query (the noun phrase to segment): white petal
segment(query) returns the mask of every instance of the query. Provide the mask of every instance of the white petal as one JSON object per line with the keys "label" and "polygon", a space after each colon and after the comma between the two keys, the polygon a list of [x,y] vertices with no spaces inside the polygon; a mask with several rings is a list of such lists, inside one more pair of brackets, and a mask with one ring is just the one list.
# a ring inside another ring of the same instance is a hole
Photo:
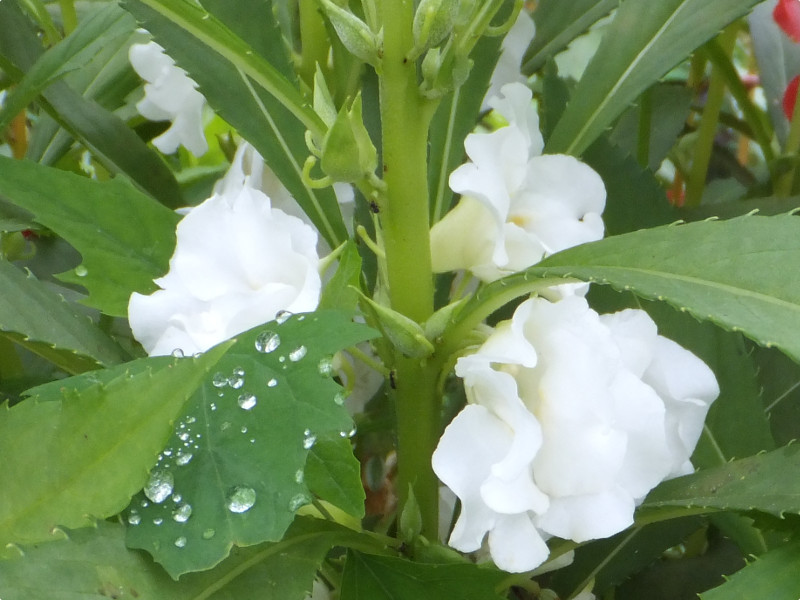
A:
{"label": "white petal", "polygon": [[549,550],[541,535],[532,522],[530,516],[526,513],[515,515],[502,515],[489,535],[489,547],[492,558],[498,568],[511,573],[530,571],[534,569],[545,561],[549,554]]}
{"label": "white petal", "polygon": [[445,217],[434,225],[430,232],[431,244],[431,254],[433,269],[436,273],[463,269],[473,270],[476,266],[491,263],[497,229],[491,212],[483,203],[469,197],[464,197]]}
{"label": "white petal", "polygon": [[536,519],[537,526],[547,533],[565,539],[570,539],[580,543],[590,540],[608,537],[621,531],[633,524],[633,516],[635,505],[633,498],[623,490],[616,488],[592,495],[588,495],[553,499],[549,511]]}

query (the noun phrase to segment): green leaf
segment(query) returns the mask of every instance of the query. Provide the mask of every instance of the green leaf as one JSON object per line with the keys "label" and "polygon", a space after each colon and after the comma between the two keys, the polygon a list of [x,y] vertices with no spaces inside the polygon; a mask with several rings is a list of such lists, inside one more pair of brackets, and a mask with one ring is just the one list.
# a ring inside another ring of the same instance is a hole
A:
{"label": "green leaf", "polygon": [[444,598],[457,598],[461,600],[484,600],[499,599],[503,597],[496,591],[497,587],[508,575],[495,569],[479,567],[473,564],[421,564],[398,558],[380,557],[355,551],[349,551],[342,580],[341,600],[440,600]]}
{"label": "green leaf", "polygon": [[113,316],[126,316],[129,297],[133,291],[148,294],[158,289],[153,280],[165,272],[175,245],[175,230],[179,216],[120,180],[101,183],[60,170],[0,157],[0,196],[33,213],[37,222],[49,228],[64,238],[82,254],[84,260],[80,267],[61,276],[62,280],[83,285],[90,293],[85,303]]}
{"label": "green leaf", "polygon": [[0,286],[3,290],[0,300],[0,331],[30,350],[40,353],[69,372],[80,372],[101,365],[115,364],[124,360],[124,354],[119,346],[97,327],[88,317],[73,309],[66,301],[30,274],[26,275],[6,261],[0,260]]}
{"label": "green leaf", "polygon": [[619,0],[574,0],[566,4],[559,0],[540,0],[533,15],[536,26],[536,34],[523,59],[522,71],[529,75],[543,67],[546,61],[565,48],[578,36],[582,34],[598,20],[612,11],[619,4]]}
{"label": "green leaf", "polygon": [[[173,575],[210,568],[226,557],[233,545],[243,546],[280,540],[299,508],[312,500],[304,474],[308,455],[316,440],[327,436],[348,437],[354,424],[337,398],[342,389],[331,379],[329,365],[333,353],[374,335],[368,327],[352,323],[342,312],[318,312],[269,323],[237,336],[235,344],[216,365],[214,376],[208,378],[189,403],[151,476],[172,481],[169,497],[139,494],[127,514],[140,523],[129,528],[128,546],[147,550]],[[346,498],[349,503],[361,501],[360,496]]]}
{"label": "green leaf", "polygon": [[429,188],[432,224],[438,222],[450,208],[454,195],[448,184],[450,173],[465,160],[464,139],[475,128],[482,101],[489,87],[491,75],[496,65],[501,39],[497,37],[484,37],[477,44],[470,58],[474,61],[466,82],[445,96],[440,103],[432,120],[430,128],[429,175]]}
{"label": "green leaf", "polygon": [[144,359],[103,371],[89,373],[30,390],[37,395],[12,407],[0,406],[0,454],[3,458],[0,492],[0,544],[37,542],[47,539],[53,526],[80,527],[92,523],[92,517],[105,518],[121,511],[146,479],[146,473],[169,434],[170,424],[221,353],[217,349],[198,359],[177,360],[170,358]]}
{"label": "green leaf", "polygon": [[762,345],[777,348],[800,362],[800,281],[790,274],[800,270],[800,222],[795,216],[784,215],[773,217],[748,216],[724,221],[709,221],[657,228],[619,235],[559,252],[524,272],[504,278],[487,286],[460,312],[458,319],[465,323],[489,314],[510,300],[561,278],[573,278],[610,285],[620,291],[630,291],[644,298],[662,300],[703,320],[708,320],[726,329],[740,332]]}
{"label": "green leaf", "polygon": [[[272,12],[272,2],[253,1],[248,11],[257,11],[258,19],[247,24],[236,16],[233,3],[213,3],[208,14],[197,5],[181,0],[125,0],[123,4],[155,37],[177,64],[186,70],[199,85],[200,90],[217,112],[254,146],[318,228],[331,247],[337,247],[347,236],[332,188],[316,189],[309,188],[302,177],[303,159],[308,153],[304,135],[307,127],[318,139],[323,137],[325,128],[320,118],[312,111],[299,91],[287,77],[291,70]],[[258,22],[261,34],[251,41],[253,22]],[[276,40],[266,47],[259,46],[257,40],[268,39]]]}
{"label": "green leaf", "polygon": [[141,552],[129,550],[124,546],[125,528],[118,523],[98,521],[94,527],[71,531],[56,531],[51,542],[22,548],[23,554],[0,562],[0,595],[6,600],[72,600],[77,597],[87,600],[107,600],[111,597],[125,598],[185,600],[300,600],[308,594],[317,569],[331,547],[338,545],[372,546],[375,551],[380,551],[379,546],[365,535],[316,519],[298,518],[280,543],[232,549],[231,556],[211,571],[186,575],[176,582]]}
{"label": "green leaf", "polygon": [[[85,99],[64,81],[56,81],[43,92],[39,100],[42,108],[95,156],[109,171],[123,173],[143,189],[167,206],[174,207],[180,205],[180,190],[171,172],[162,159],[143,142],[122,120],[93,101]],[[41,45],[30,24],[12,3],[7,2],[0,6],[0,65],[14,81],[22,80],[25,72],[33,68],[42,54]],[[134,25],[131,19],[121,17],[112,29],[132,32]],[[56,61],[62,53],[69,55],[69,47],[62,41],[52,59],[48,59],[37,69],[45,69],[49,60]],[[95,28],[98,24],[92,19],[87,19],[74,34],[83,37],[79,32],[85,27]],[[119,8],[108,8],[98,13],[113,12],[120,14]]]}
{"label": "green leaf", "polygon": [[768,513],[779,517],[786,513],[800,514],[800,480],[795,476],[800,465],[800,446],[790,445],[774,451],[734,461],[723,466],[705,470],[663,482],[649,494],[640,508],[640,516],[648,521],[651,508],[656,516],[658,509],[675,508],[687,509],[697,513],[717,510],[756,511]]}
{"label": "green leaf", "polygon": [[365,492],[361,482],[360,462],[355,458],[349,439],[321,439],[310,449],[305,468],[305,481],[311,493],[326,500],[349,514],[360,518],[364,516]]}
{"label": "green leaf", "polygon": [[743,569],[732,575],[726,583],[719,587],[700,594],[701,600],[749,600],[755,597],[773,600],[796,600],[800,595],[800,579],[797,575],[797,566],[800,562],[800,542],[796,541],[774,550],[754,560]]}
{"label": "green leaf", "polygon": [[336,309],[348,311],[355,311],[359,297],[357,290],[359,289],[361,273],[361,265],[362,261],[356,245],[353,241],[348,241],[338,258],[338,266],[333,276],[325,285],[322,291],[319,307],[321,309]]}
{"label": "green leaf", "polygon": [[578,156],[646,89],[696,48],[714,36],[728,24],[747,13],[760,0],[718,0],[712,3],[705,0],[665,0],[655,3],[649,0],[628,0],[621,4],[598,49],[575,90],[572,98],[546,147],[548,153],[566,153]]}

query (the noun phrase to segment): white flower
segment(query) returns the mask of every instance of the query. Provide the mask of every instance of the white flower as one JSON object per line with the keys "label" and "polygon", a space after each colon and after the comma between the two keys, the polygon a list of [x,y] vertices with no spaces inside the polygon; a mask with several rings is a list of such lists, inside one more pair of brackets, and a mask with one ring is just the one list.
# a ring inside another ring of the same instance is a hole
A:
{"label": "white flower", "polygon": [[168,274],[155,281],[162,289],[148,296],[134,293],[129,301],[128,316],[133,333],[150,355],[166,355],[179,348],[187,354],[203,351],[241,332],[273,319],[278,311],[302,312],[314,310],[318,304],[321,284],[317,251],[317,232],[299,219],[271,206],[269,197],[248,185],[231,185],[222,193],[217,193],[190,211],[178,225],[176,246]]}
{"label": "white flower", "polygon": [[662,480],[692,471],[689,459],[699,437],[708,408],[720,392],[714,375],[700,359],[677,344],[657,334],[656,325],[643,310],[627,310],[611,315],[597,315],[582,296],[569,296],[556,303],[538,297],[520,304],[512,319],[500,324],[476,354],[459,359],[455,372],[463,378],[469,404],[448,426],[433,457],[434,472],[460,497],[463,507],[449,544],[462,551],[476,551],[487,533],[492,560],[502,569],[514,572],[533,570],[549,555],[545,540],[552,536],[579,542],[611,536],[632,524],[634,508]]}
{"label": "white flower", "polygon": [[534,265],[548,255],[582,243],[602,239],[604,230],[601,214],[605,205],[605,189],[601,178],[592,169],[571,156],[561,155],[541,155],[543,141],[538,129],[538,118],[531,102],[531,91],[521,83],[503,86],[502,96],[493,98],[490,103],[510,124],[490,133],[476,133],[466,136],[465,147],[471,161],[457,168],[450,176],[450,187],[462,196],[459,204],[431,229],[431,247],[433,267],[436,272],[467,269],[484,281],[491,281]]}
{"label": "white flower", "polygon": [[484,100],[482,109],[487,110],[490,106],[487,101],[493,97],[499,95],[501,89],[504,85],[517,82],[525,83],[527,79],[520,71],[523,58],[535,35],[535,24],[528,10],[521,9],[515,22],[502,41],[500,56],[491,77],[490,84]]}
{"label": "white flower", "polygon": [[151,141],[163,153],[170,154],[176,151],[179,145],[183,145],[196,156],[204,154],[208,148],[202,125],[202,115],[205,99],[197,90],[197,85],[164,51],[163,47],[152,41],[145,44],[133,44],[129,51],[129,60],[136,73],[147,82],[144,87],[145,97],[135,106],[141,115],[152,121],[171,121],[172,125],[162,134]]}

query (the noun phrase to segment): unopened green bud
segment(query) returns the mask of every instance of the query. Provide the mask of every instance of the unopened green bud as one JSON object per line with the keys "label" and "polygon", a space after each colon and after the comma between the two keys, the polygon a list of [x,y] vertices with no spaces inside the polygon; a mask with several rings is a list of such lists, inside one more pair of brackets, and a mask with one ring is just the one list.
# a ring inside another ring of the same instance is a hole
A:
{"label": "unopened green bud", "polygon": [[415,14],[412,29],[416,48],[420,54],[425,50],[439,45],[451,32],[458,16],[460,0],[421,0]]}
{"label": "unopened green bud", "polygon": [[376,68],[379,66],[379,56],[380,36],[373,33],[369,26],[352,13],[329,0],[319,0],[321,7],[330,21],[342,43],[349,52],[360,59]]}
{"label": "unopened green bud", "polygon": [[418,323],[386,306],[377,303],[362,294],[362,298],[372,313],[379,327],[390,344],[396,348],[405,356],[411,358],[423,358],[431,355],[435,350],[433,344],[426,338],[424,330]]}
{"label": "unopened green bud", "polygon": [[349,110],[344,105],[337,115],[325,138],[320,165],[322,169],[333,181],[350,182],[356,182],[374,172],[377,165],[377,151],[363,123],[361,97],[359,93],[353,102]]}

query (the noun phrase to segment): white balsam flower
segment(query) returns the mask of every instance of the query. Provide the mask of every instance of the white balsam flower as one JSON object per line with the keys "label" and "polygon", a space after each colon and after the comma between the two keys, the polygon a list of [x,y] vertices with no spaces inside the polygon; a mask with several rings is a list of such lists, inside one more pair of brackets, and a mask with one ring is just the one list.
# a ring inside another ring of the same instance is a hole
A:
{"label": "white balsam flower", "polygon": [[181,144],[196,156],[204,154],[208,148],[203,129],[202,116],[205,100],[202,94],[196,90],[197,84],[164,52],[164,48],[152,41],[144,44],[133,44],[129,51],[129,60],[135,72],[147,82],[144,86],[145,97],[137,103],[136,107],[140,114],[150,121],[172,121],[171,126],[162,134],[151,141],[157,149],[166,154],[174,153]]}
{"label": "white balsam flower", "polygon": [[431,249],[434,272],[467,269],[486,282],[526,269],[551,254],[582,243],[599,240],[603,237],[604,227],[601,215],[605,205],[605,187],[597,172],[573,157],[565,155],[542,155],[543,141],[538,128],[538,117],[531,101],[531,92],[524,84],[514,83],[503,87],[501,96],[492,98],[489,104],[507,120],[508,125],[490,133],[474,133],[467,136],[464,147],[471,161],[457,168],[450,176],[450,188],[463,196],[457,206],[431,229]]}
{"label": "white balsam flower", "polygon": [[490,553],[497,566],[512,573],[532,570],[545,561],[549,552],[545,542],[551,535],[580,542],[610,536],[632,525],[634,509],[660,481],[692,471],[689,459],[699,438],[709,406],[720,392],[712,371],[692,353],[657,333],[656,325],[644,311],[632,309],[609,315],[598,315],[581,296],[574,295],[554,303],[538,297],[521,303],[511,320],[501,323],[476,353],[458,360],[455,373],[463,378],[469,404],[447,427],[433,456],[433,468],[441,480],[462,500],[462,510],[448,543],[466,553],[480,548],[487,533]]}
{"label": "white balsam flower", "polygon": [[150,355],[167,355],[177,348],[188,354],[203,351],[237,334],[273,319],[278,311],[303,312],[315,310],[319,301],[321,285],[316,230],[299,219],[273,207],[268,196],[247,184],[235,185],[231,184],[188,212],[177,226],[177,242],[168,273],[155,281],[162,289],[148,296],[134,293],[129,301],[128,314],[133,334]]}

